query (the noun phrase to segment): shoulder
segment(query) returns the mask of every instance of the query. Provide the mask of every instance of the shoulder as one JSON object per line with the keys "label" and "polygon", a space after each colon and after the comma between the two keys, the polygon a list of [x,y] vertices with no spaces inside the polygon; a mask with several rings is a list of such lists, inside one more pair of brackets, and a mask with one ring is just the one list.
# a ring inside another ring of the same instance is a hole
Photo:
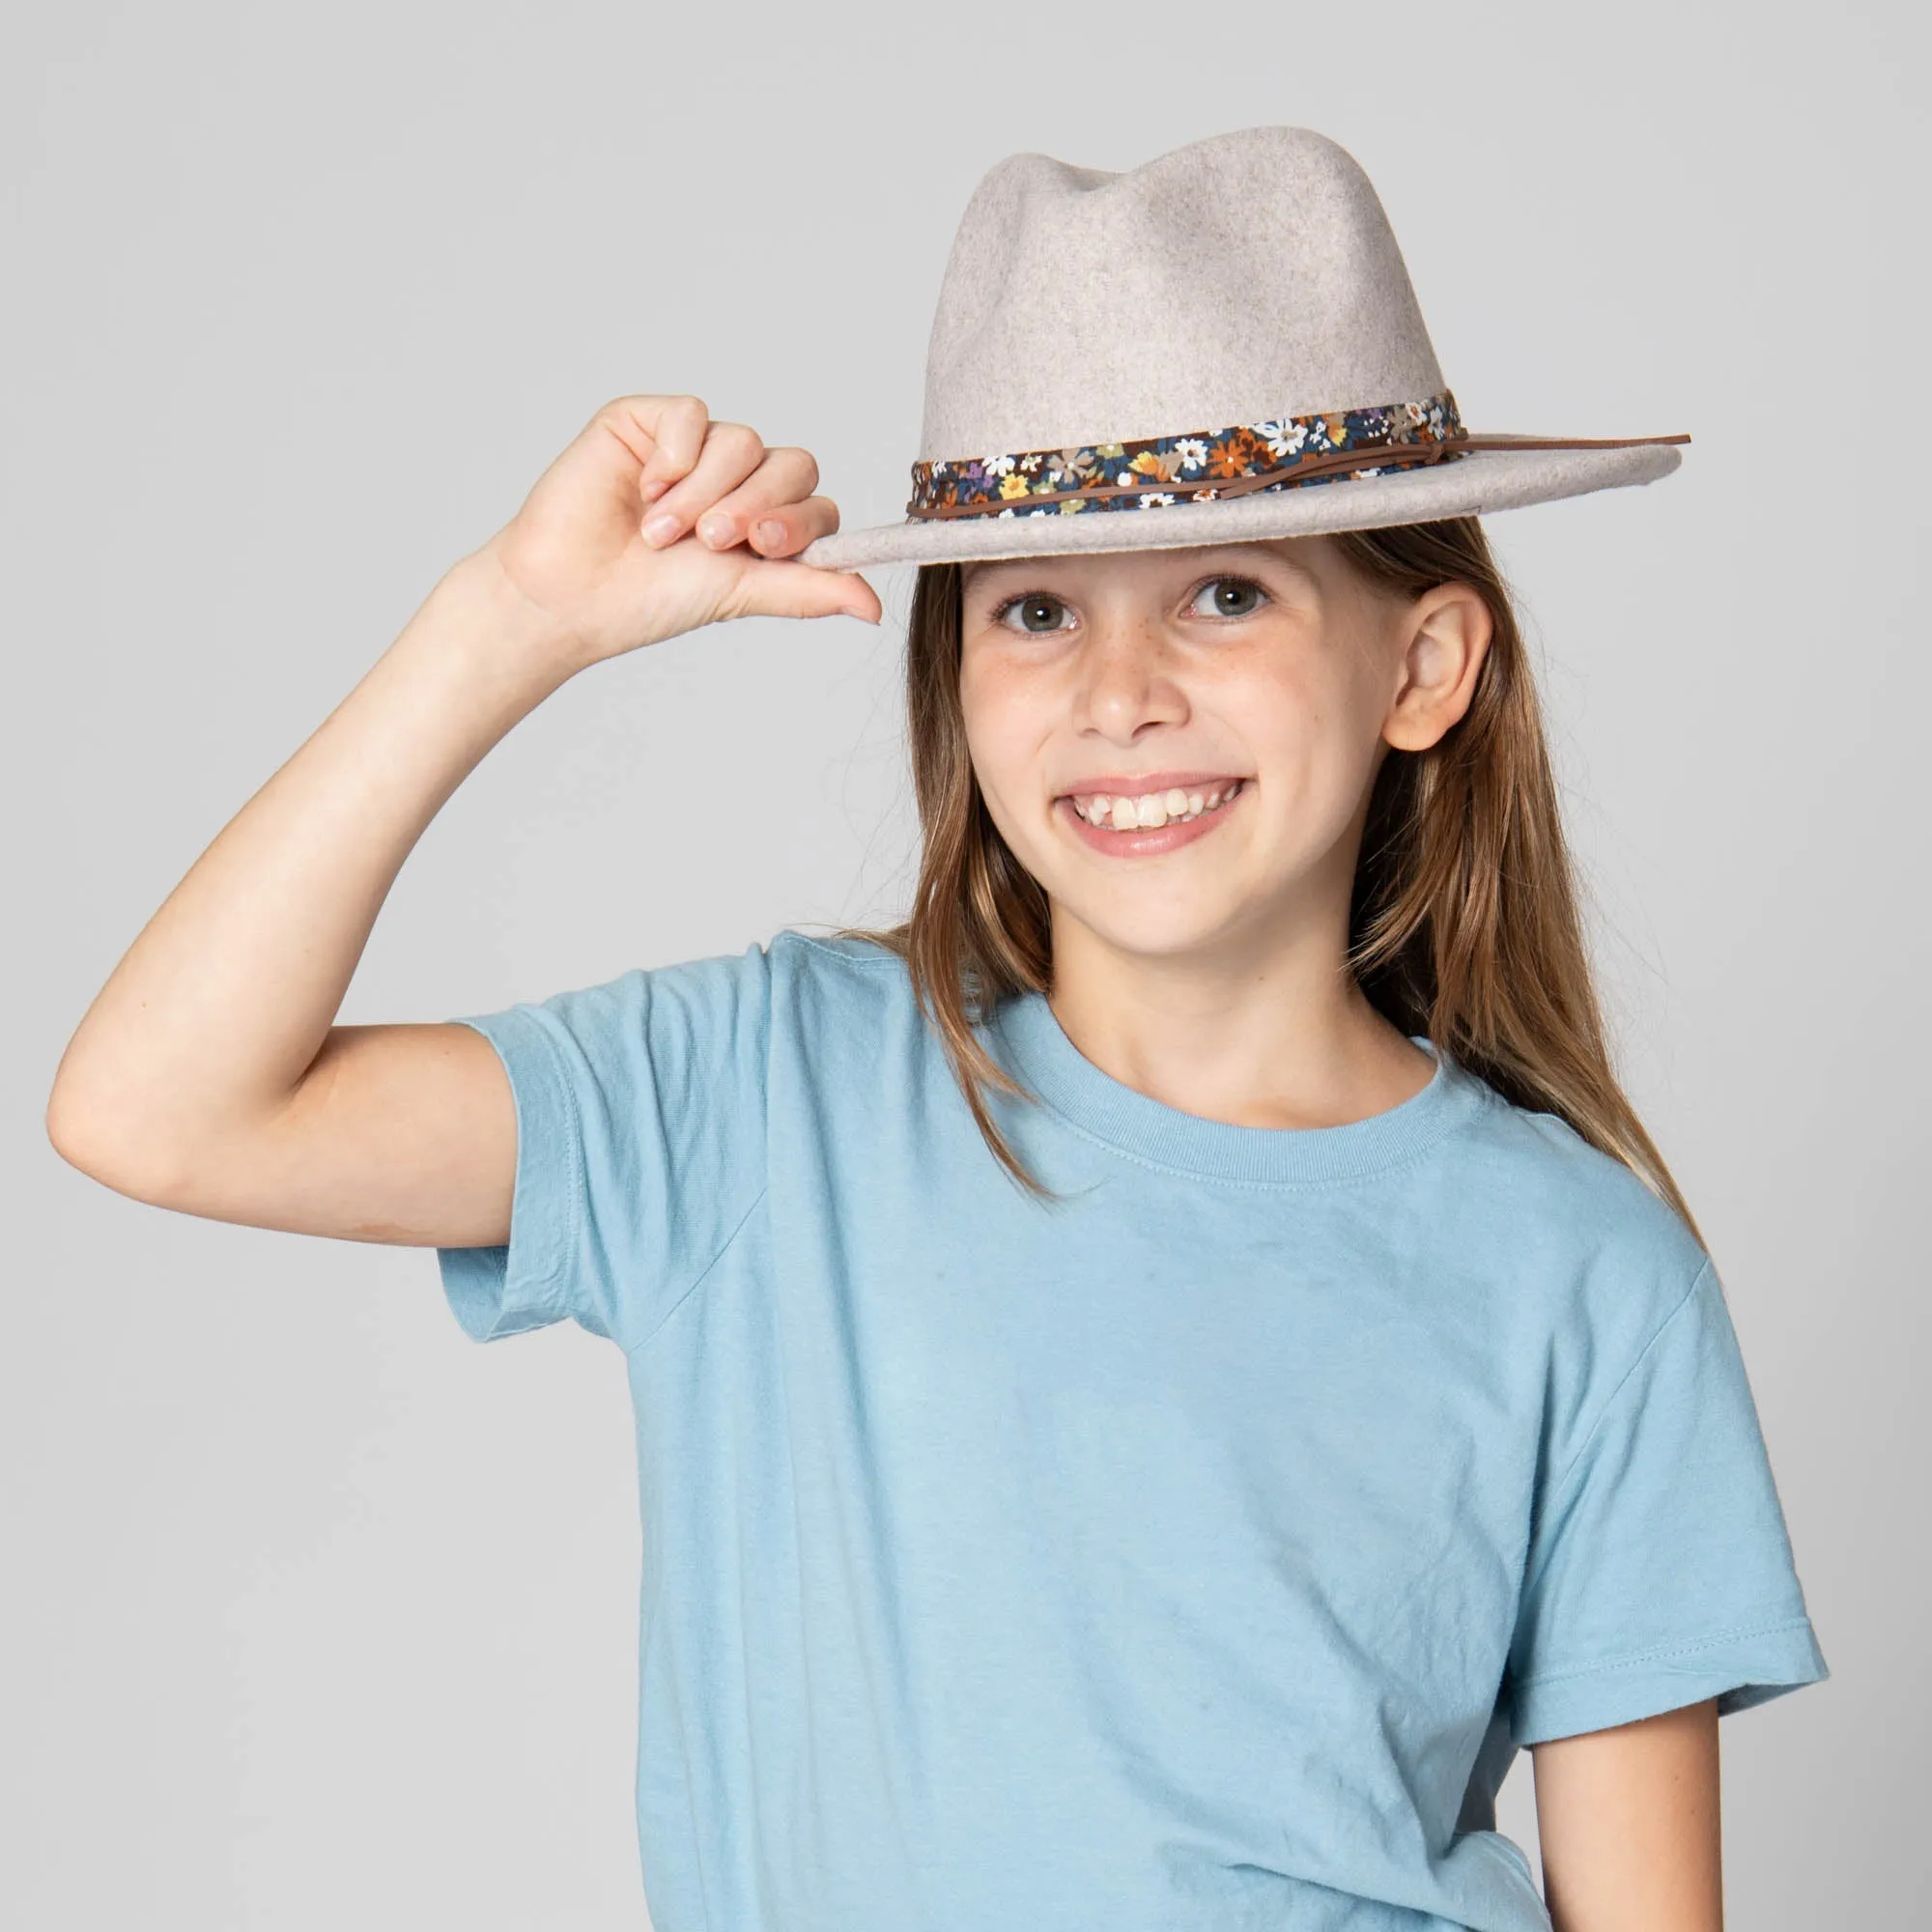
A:
{"label": "shoulder", "polygon": [[843,934],[818,935],[785,927],[773,936],[769,947],[775,961],[782,960],[789,970],[799,975],[825,980],[867,982],[876,990],[906,980],[905,961],[889,947],[871,939]]}
{"label": "shoulder", "polygon": [[785,927],[767,940],[751,942],[742,950],[629,968],[609,980],[555,993],[540,1003],[541,1009],[579,1031],[614,1033],[721,1029],[738,1033],[819,1024],[911,1002],[910,979],[898,955],[877,943],[840,937],[821,938]]}
{"label": "shoulder", "polygon": [[1471,1154],[1508,1193],[1518,1208],[1567,1231],[1571,1239],[1585,1245],[1607,1243],[1656,1249],[1695,1271],[1704,1253],[1683,1218],[1621,1159],[1594,1146],[1558,1114],[1519,1107],[1486,1086],[1490,1103],[1479,1116],[1471,1139]]}
{"label": "shoulder", "polygon": [[773,936],[769,948],[774,1030],[790,1035],[810,1059],[821,1060],[846,1046],[869,1054],[895,1036],[913,1037],[924,1030],[906,960],[885,944],[846,935],[821,936],[787,927]]}
{"label": "shoulder", "polygon": [[843,935],[816,935],[786,927],[774,935],[768,948],[775,996],[809,997],[825,1002],[882,1007],[912,996],[910,978],[905,961],[888,947],[875,941]]}
{"label": "shoulder", "polygon": [[1625,1162],[1594,1146],[1559,1115],[1519,1107],[1482,1082],[1487,1102],[1456,1142],[1457,1181],[1470,1218],[1557,1328],[1580,1329],[1612,1354],[1641,1347],[1684,1301],[1709,1266],[1709,1256],[1686,1221]]}

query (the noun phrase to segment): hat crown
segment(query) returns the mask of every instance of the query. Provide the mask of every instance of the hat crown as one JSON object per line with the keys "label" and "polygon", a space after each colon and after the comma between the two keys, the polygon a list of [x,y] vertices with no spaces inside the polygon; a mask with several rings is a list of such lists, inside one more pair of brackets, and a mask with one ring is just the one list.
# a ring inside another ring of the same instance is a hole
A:
{"label": "hat crown", "polygon": [[1378,197],[1362,167],[1336,142],[1309,128],[1263,126],[1202,139],[1123,173],[1076,166],[1035,152],[1009,156],[987,171],[967,205],[946,267],[928,346],[921,462],[1145,439],[1429,397],[1445,386],[1405,264]]}

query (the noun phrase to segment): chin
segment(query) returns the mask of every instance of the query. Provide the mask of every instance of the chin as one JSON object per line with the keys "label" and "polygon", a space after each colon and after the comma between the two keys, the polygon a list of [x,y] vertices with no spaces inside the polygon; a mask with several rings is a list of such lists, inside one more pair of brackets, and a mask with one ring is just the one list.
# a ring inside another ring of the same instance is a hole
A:
{"label": "chin", "polygon": [[1095,905],[1063,902],[1064,912],[1110,949],[1120,953],[1151,958],[1172,959],[1210,952],[1227,943],[1232,926],[1224,909],[1218,915],[1205,908],[1177,908],[1171,904],[1131,907],[1119,904]]}

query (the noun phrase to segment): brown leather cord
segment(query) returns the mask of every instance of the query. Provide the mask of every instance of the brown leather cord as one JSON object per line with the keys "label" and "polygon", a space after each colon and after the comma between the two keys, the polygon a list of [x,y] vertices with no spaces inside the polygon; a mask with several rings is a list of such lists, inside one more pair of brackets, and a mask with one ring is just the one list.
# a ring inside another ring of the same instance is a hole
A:
{"label": "brown leather cord", "polygon": [[1214,501],[1251,493],[1282,478],[1367,469],[1432,467],[1449,454],[1470,449],[1514,450],[1611,448],[1690,442],[1689,433],[1634,438],[1579,439],[1500,435],[1467,436],[1427,442],[1368,445],[1321,454],[1269,470],[1232,478],[1170,482],[1151,477],[1136,484],[1043,493],[963,505],[907,506],[909,517],[919,519],[998,515],[1009,508],[1074,499],[1159,494],[1189,495],[1212,489]]}

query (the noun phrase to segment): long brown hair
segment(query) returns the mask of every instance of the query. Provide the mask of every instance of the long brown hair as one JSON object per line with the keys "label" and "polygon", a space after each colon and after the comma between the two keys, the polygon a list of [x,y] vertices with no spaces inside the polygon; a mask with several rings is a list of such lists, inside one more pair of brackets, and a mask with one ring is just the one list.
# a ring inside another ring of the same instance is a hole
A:
{"label": "long brown hair", "polygon": [[[1329,539],[1371,585],[1410,599],[1450,581],[1470,583],[1489,606],[1493,634],[1467,713],[1431,749],[1386,752],[1372,791],[1352,893],[1349,960],[1370,1003],[1406,1035],[1427,1037],[1517,1106],[1558,1116],[1590,1145],[1625,1163],[1702,1238],[1671,1174],[1617,1081],[1610,1063],[1543,723],[1512,594],[1476,516],[1336,534]],[[973,1030],[1007,995],[1050,991],[1052,967],[1048,895],[1016,860],[989,817],[970,763],[959,696],[961,566],[921,565],[910,612],[905,668],[910,753],[923,847],[911,917],[892,929],[843,928],[841,936],[872,940],[901,956],[987,1146],[1013,1178],[1037,1197],[1047,1192],[1014,1153],[986,1107],[985,1089],[1022,1094]]]}

